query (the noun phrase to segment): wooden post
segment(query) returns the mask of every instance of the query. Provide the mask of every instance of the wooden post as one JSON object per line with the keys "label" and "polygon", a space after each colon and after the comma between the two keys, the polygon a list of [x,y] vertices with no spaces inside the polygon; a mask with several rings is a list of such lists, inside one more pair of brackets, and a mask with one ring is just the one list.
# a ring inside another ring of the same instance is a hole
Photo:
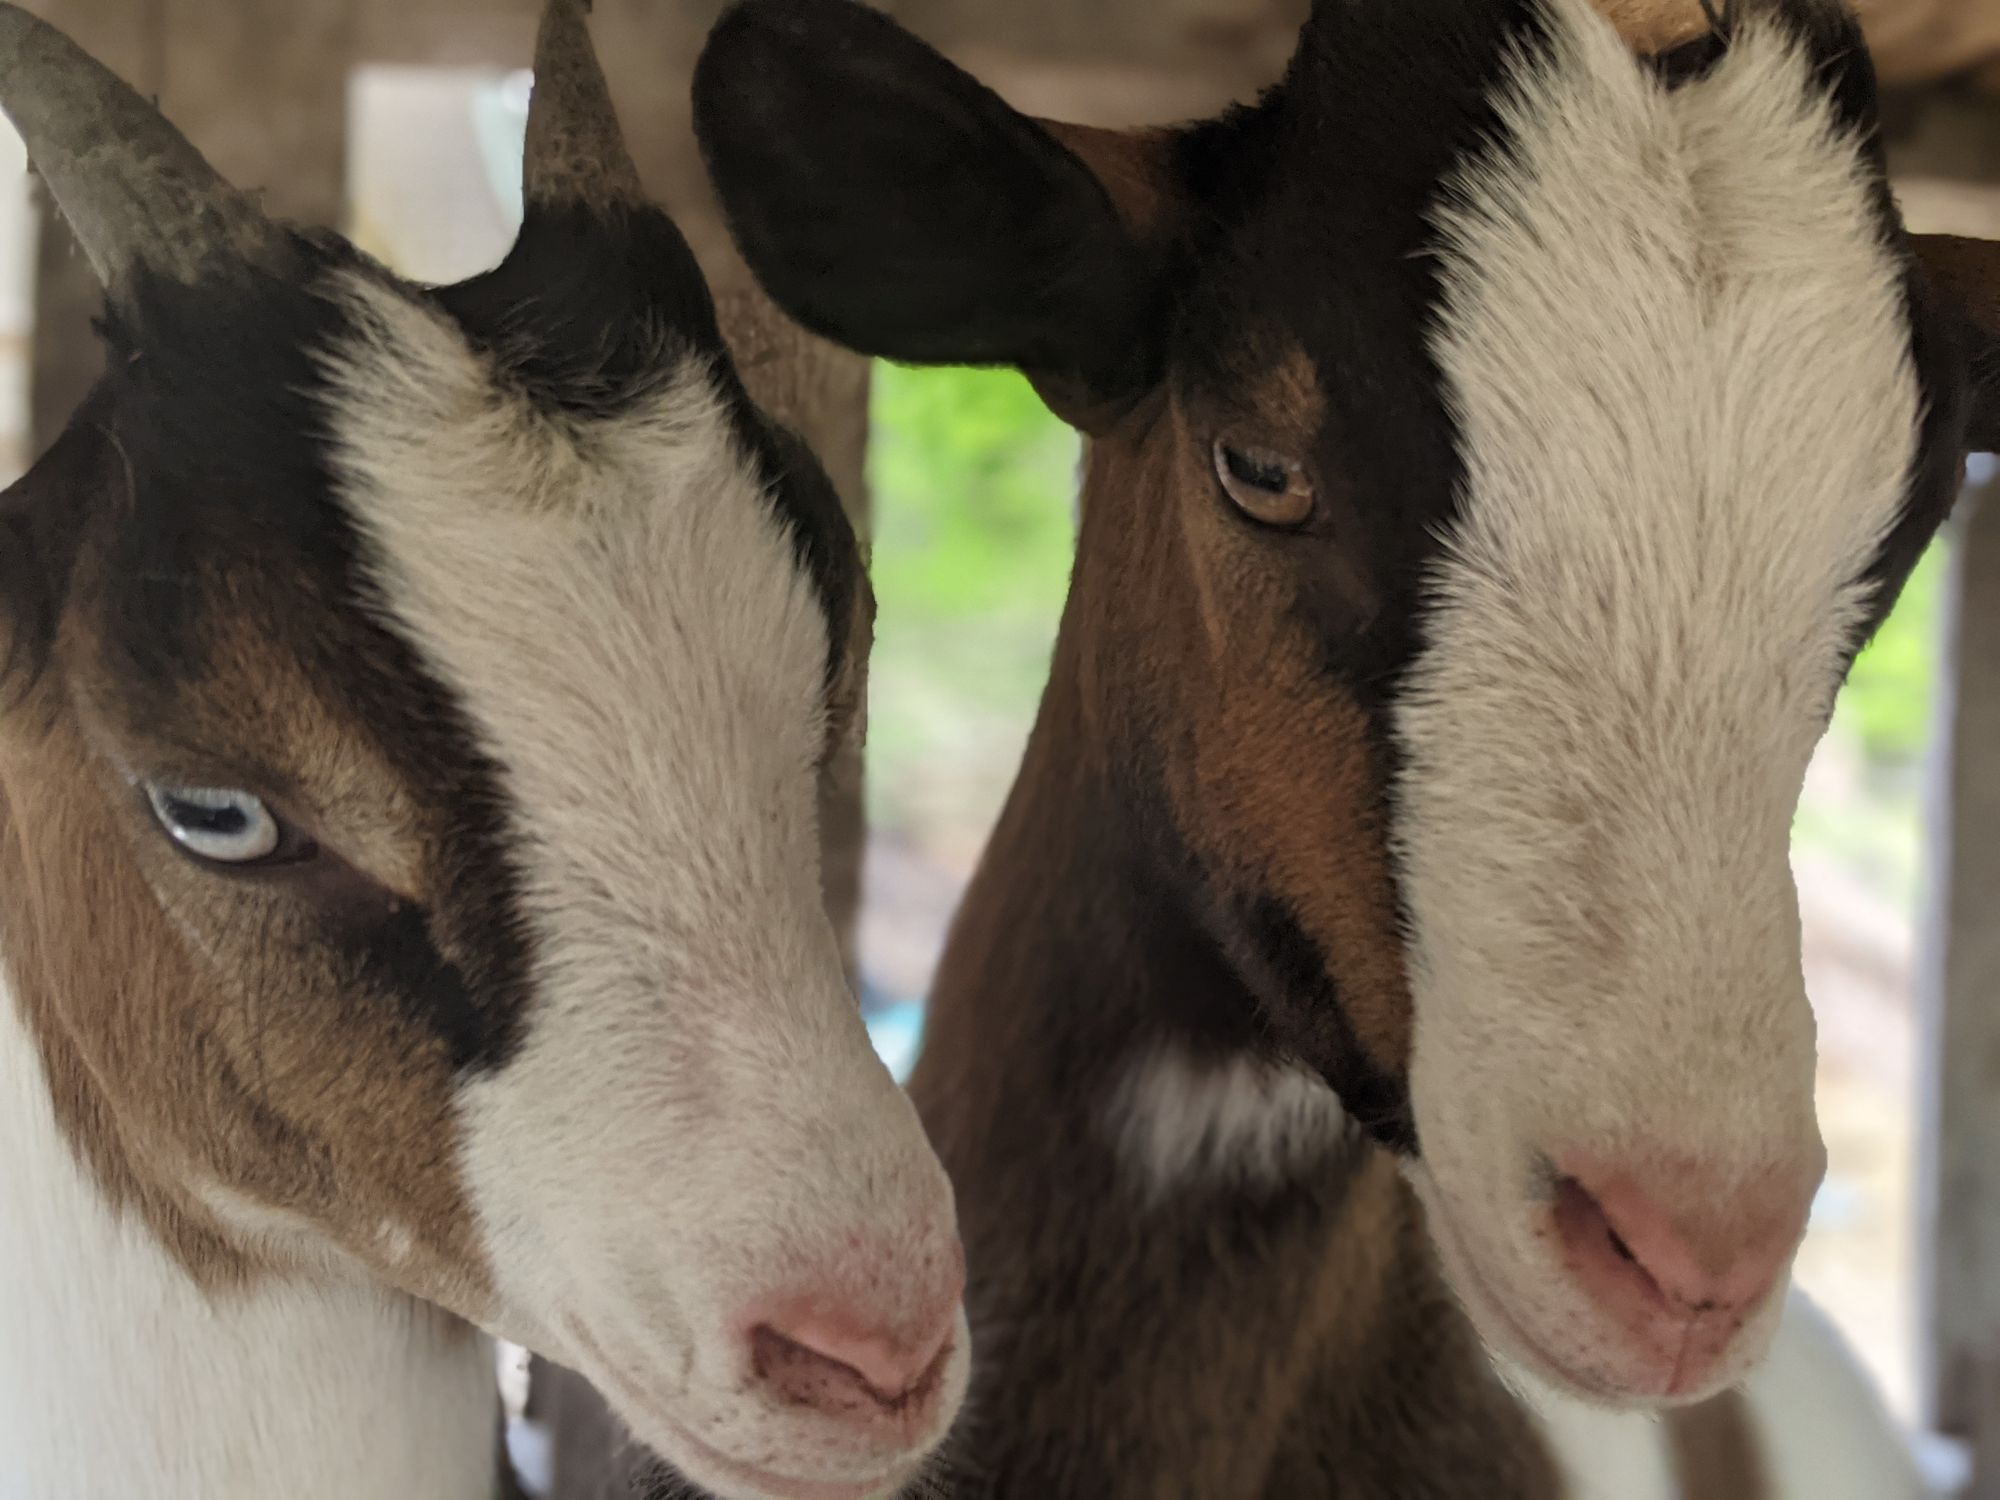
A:
{"label": "wooden post", "polygon": [[2000,917],[1995,916],[2000,887],[2000,489],[1991,487],[1962,501],[1945,608],[1947,631],[1940,739],[1927,807],[1936,876],[1921,1000],[1925,1034],[1920,1208],[1924,1230],[1920,1294],[1926,1405],[1930,1427],[1968,1447],[1973,1475],[1965,1500],[2000,1500],[2000,1172]]}
{"label": "wooden post", "polygon": [[[310,224],[336,224],[344,201],[346,99],[354,0],[48,0],[36,8],[141,91],[156,96],[175,123],[238,187],[261,191],[271,212]],[[57,214],[45,210],[39,231],[32,383],[31,449],[38,454],[55,437],[102,370],[101,352],[89,324],[102,306],[102,292]]]}

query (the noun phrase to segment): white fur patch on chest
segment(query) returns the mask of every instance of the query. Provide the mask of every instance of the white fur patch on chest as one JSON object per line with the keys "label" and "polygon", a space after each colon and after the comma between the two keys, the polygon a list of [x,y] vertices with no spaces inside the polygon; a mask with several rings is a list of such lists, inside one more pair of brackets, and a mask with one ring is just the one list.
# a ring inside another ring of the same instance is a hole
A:
{"label": "white fur patch on chest", "polygon": [[1353,1139],[1350,1121],[1334,1092],[1321,1080],[1299,1068],[1243,1056],[1221,1059],[1199,1058],[1171,1044],[1141,1054],[1129,1064],[1105,1111],[1105,1123],[1122,1161],[1155,1197],[1185,1186],[1238,1183],[1275,1186]]}

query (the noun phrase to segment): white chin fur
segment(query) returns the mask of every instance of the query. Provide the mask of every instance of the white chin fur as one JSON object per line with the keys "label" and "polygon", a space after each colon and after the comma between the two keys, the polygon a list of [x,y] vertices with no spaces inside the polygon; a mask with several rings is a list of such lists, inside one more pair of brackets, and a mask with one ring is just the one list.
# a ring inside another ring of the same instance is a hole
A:
{"label": "white chin fur", "polygon": [[631,1404],[612,1395],[616,1387],[599,1383],[637,1439],[702,1490],[723,1500],[895,1500],[919,1477],[926,1461],[941,1445],[964,1398],[970,1376],[969,1333],[961,1317],[954,1355],[944,1377],[944,1398],[932,1427],[898,1453],[856,1452],[828,1442],[824,1431],[811,1421],[781,1413],[756,1438],[745,1440],[738,1431],[720,1434],[734,1446],[710,1440],[681,1421],[685,1413],[667,1414]]}

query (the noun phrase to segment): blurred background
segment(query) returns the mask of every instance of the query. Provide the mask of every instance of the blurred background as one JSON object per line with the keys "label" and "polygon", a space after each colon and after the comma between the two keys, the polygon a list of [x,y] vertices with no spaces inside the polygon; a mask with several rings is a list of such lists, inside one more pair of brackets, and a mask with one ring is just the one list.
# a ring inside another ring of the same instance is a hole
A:
{"label": "blurred background", "polygon": [[[2000,850],[2000,547],[1990,541],[1994,462],[1980,458],[1967,471],[1968,502],[1854,672],[1807,785],[1794,839],[1809,984],[1821,1027],[1820,1108],[1832,1162],[1798,1275],[1844,1326],[1905,1422],[1956,1437],[1931,1449],[1941,1483],[2000,1496],[2000,995],[1983,914],[1986,849]],[[1068,580],[1080,446],[1016,375],[875,367],[868,382],[866,479],[879,624],[873,667],[857,966],[871,1026],[892,1066],[905,1066],[919,1042],[923,997],[956,902],[1007,791],[1035,711]],[[484,268],[507,247],[520,211],[517,171],[530,77],[505,63],[526,56],[532,4],[360,6],[341,30],[262,0],[97,0],[40,6],[113,57],[123,46],[202,146],[246,182],[268,182],[279,208],[343,221],[360,244],[410,276],[442,282]],[[1277,70],[1301,6],[1284,0],[1177,0],[1153,6],[1143,37],[1132,5],[1034,0],[911,0],[891,7],[1027,106],[1111,125],[1183,117],[1245,93]],[[1892,157],[1913,228],[2000,234],[2000,0],[1882,0],[1863,6],[1888,83]],[[0,470],[19,471],[91,370],[74,258],[35,219],[17,142],[0,140]],[[292,128],[308,102],[273,61],[298,53],[301,24],[310,50],[353,58],[340,92],[315,95],[338,130]],[[623,103],[639,70],[674,76],[712,8],[692,4],[656,56],[607,47]],[[634,128],[647,173],[692,194],[673,106]],[[600,23],[647,35],[660,9],[599,0]],[[176,56],[210,56],[182,33],[211,24],[235,66],[176,66]],[[113,30],[143,9],[147,30]]]}

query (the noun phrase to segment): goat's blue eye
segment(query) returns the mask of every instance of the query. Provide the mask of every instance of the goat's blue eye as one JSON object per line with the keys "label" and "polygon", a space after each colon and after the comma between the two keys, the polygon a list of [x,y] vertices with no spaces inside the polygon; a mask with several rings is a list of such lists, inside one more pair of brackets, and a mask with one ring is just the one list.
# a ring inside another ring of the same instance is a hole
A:
{"label": "goat's blue eye", "polygon": [[144,788],[154,815],[166,833],[189,852],[213,863],[239,865],[259,862],[277,852],[283,839],[279,823],[260,799],[247,792],[229,789],[148,784]]}

